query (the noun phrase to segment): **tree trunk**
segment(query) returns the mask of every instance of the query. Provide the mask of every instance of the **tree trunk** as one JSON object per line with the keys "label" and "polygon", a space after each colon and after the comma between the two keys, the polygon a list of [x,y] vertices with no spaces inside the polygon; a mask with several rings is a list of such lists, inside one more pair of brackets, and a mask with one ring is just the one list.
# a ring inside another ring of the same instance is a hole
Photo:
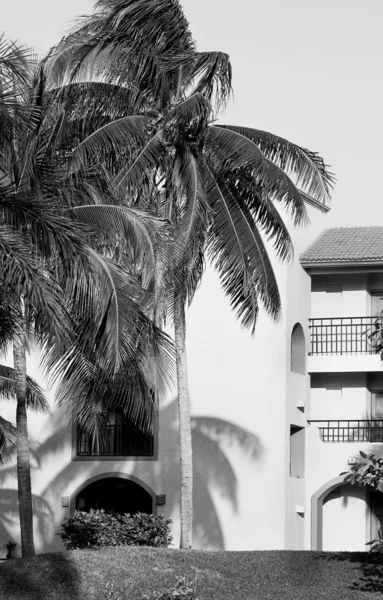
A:
{"label": "tree trunk", "polygon": [[186,335],[185,310],[185,298],[182,292],[176,292],[174,304],[174,321],[177,377],[178,391],[179,424],[180,442],[181,489],[181,508],[180,506],[181,529],[180,548],[192,548],[192,531],[193,509],[192,502],[193,480],[192,455],[191,421],[190,416],[190,402],[188,382],[186,347],[185,341]]}
{"label": "tree trunk", "polygon": [[29,449],[27,419],[26,400],[26,368],[25,333],[22,331],[14,336],[13,350],[17,404],[16,418],[17,436],[17,464],[18,486],[19,510],[22,556],[27,557],[34,556],[35,553],[33,535],[33,514]]}

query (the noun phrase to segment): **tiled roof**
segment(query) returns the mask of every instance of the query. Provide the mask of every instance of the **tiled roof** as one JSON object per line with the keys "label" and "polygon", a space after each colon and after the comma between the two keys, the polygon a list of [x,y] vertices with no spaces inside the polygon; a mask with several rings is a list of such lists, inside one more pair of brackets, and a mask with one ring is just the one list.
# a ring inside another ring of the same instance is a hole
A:
{"label": "tiled roof", "polygon": [[383,227],[355,227],[327,229],[312,243],[300,257],[300,261],[303,267],[328,264],[340,263],[344,264],[351,263],[383,263]]}

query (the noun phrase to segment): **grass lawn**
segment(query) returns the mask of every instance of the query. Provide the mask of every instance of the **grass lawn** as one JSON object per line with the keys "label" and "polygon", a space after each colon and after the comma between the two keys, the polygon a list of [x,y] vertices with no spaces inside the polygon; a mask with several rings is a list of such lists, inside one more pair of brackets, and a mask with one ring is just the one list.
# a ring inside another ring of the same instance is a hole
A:
{"label": "grass lawn", "polygon": [[383,561],[381,555],[362,553],[331,553],[279,551],[233,552],[211,552],[140,548],[105,548],[98,550],[85,550],[41,555],[31,559],[18,559],[1,562],[0,567],[0,600],[106,600],[106,583],[110,581],[125,600],[141,600],[142,594],[171,587],[179,575],[195,580],[198,600],[358,600],[383,598]]}

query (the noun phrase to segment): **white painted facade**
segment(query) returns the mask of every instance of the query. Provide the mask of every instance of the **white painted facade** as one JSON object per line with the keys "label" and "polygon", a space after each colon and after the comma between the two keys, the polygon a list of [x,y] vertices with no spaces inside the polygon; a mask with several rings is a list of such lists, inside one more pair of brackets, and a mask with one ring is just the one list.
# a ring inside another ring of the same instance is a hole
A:
{"label": "white painted facade", "polygon": [[[309,318],[366,316],[371,314],[371,291],[383,288],[383,277],[375,273],[372,278],[365,273],[309,275],[300,265],[298,256],[323,226],[323,219],[316,216],[315,227],[295,234],[296,259],[291,267],[276,267],[284,309],[281,323],[275,325],[261,313],[254,338],[240,328],[220,290],[216,277],[209,268],[188,314],[188,354],[193,417],[194,480],[194,547],[206,549],[246,550],[255,549],[324,549],[363,550],[378,522],[372,499],[364,489],[341,485],[340,473],[348,469],[348,460],[360,450],[380,451],[381,443],[322,442],[318,425],[309,421],[363,420],[371,418],[371,394],[383,390],[383,368],[379,357],[374,355],[310,355]],[[63,548],[58,534],[62,522],[74,509],[90,484],[113,477],[136,483],[150,495],[153,512],[159,512],[172,519],[175,547],[179,538],[179,460],[176,404],[173,393],[160,408],[158,441],[153,458],[76,457],[75,432],[64,421],[63,416],[54,408],[52,417],[32,415],[30,421],[36,546],[39,553]],[[0,470],[0,546],[10,539],[18,541],[16,469],[14,465],[7,465]],[[291,333],[297,332],[298,345],[303,352],[304,368],[294,363],[291,353]],[[325,286],[342,280],[342,293],[328,293]],[[2,404],[1,415],[14,420],[14,406]],[[31,375],[39,371],[31,364]]]}
{"label": "white painted facade", "polygon": [[[291,525],[286,530],[286,548],[303,549],[363,551],[367,549],[366,542],[374,538],[382,521],[382,501],[380,492],[371,493],[368,489],[343,484],[341,473],[347,471],[353,458],[359,456],[359,451],[381,455],[383,448],[379,431],[371,432],[368,428],[380,424],[375,420],[383,417],[374,395],[383,391],[383,364],[379,355],[364,353],[367,325],[358,327],[353,334],[341,334],[342,323],[358,322],[357,318],[375,316],[373,296],[383,290],[382,267],[365,265],[360,268],[349,269],[329,266],[310,270],[310,275],[302,276],[303,296],[310,295],[304,311],[291,302],[287,303],[291,326],[295,320],[301,323],[305,333],[307,353],[304,410],[294,412],[292,400],[287,420],[289,424],[305,427],[305,466],[304,481],[290,481],[290,514],[285,521]],[[295,505],[304,504],[304,542],[297,542]],[[296,393],[303,384],[303,376],[291,373],[287,378],[291,383],[291,393]],[[323,319],[327,328],[309,328],[309,319]],[[295,383],[296,378],[301,376],[301,384]],[[304,492],[298,491],[297,485],[304,487]],[[310,334],[314,342],[311,346]],[[327,335],[327,345],[323,340]],[[329,327],[331,317],[333,326]],[[350,352],[352,342],[354,351]]]}

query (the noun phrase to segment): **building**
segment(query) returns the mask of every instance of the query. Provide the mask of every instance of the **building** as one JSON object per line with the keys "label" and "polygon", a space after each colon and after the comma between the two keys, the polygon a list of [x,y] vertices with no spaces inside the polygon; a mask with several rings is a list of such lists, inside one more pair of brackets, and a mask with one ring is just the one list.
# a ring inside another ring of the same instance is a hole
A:
{"label": "building", "polygon": [[[301,417],[290,421],[290,476],[297,479],[304,471],[306,536],[305,547],[328,550],[365,550],[367,541],[375,538],[383,517],[383,494],[365,488],[343,483],[341,472],[347,471],[361,450],[373,454],[381,453],[383,438],[383,372],[381,355],[376,352],[376,343],[380,337],[383,303],[383,227],[351,227],[325,230],[300,257],[300,264],[311,280],[310,319],[295,325],[292,330],[291,343],[291,375]],[[302,349],[307,339],[308,356]]]}
{"label": "building", "polygon": [[[289,269],[277,266],[284,312],[281,324],[272,324],[265,315],[260,315],[255,337],[240,329],[220,291],[216,278],[209,270],[188,314],[189,375],[193,408],[194,489],[194,548],[240,550],[260,549],[364,549],[380,522],[383,507],[378,494],[344,484],[341,474],[361,449],[377,453],[383,440],[383,366],[364,332],[373,327],[383,298],[383,227],[326,230],[307,249],[313,230],[296,235],[296,248],[307,248]],[[103,507],[112,512],[159,512],[172,519],[175,547],[179,538],[179,457],[176,401],[172,395],[159,409],[159,433],[153,437],[141,435],[120,417],[110,421],[105,444],[98,448],[63,421],[63,414],[55,409],[51,417],[30,416],[36,549],[40,552],[63,549],[58,534],[62,522],[73,510]],[[18,541],[16,466],[8,464],[0,470],[0,545],[11,539]],[[11,420],[15,408],[8,404],[0,413]],[[30,373],[38,372],[31,360]]]}

